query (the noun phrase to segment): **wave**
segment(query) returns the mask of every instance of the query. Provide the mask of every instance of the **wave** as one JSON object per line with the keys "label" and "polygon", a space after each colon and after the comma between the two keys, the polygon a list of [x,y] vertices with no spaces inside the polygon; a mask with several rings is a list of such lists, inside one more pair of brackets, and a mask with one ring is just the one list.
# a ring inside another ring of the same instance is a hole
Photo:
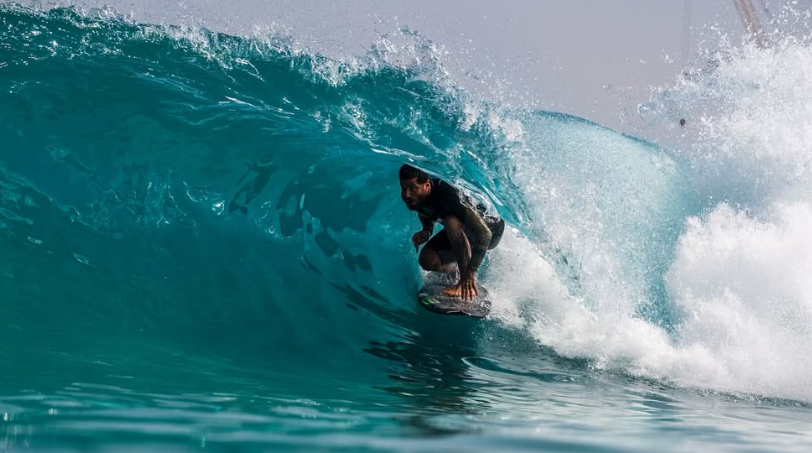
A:
{"label": "wave", "polygon": [[[807,90],[797,77],[809,49],[800,43],[772,53],[755,49],[721,64],[706,84],[676,86],[648,106],[654,115],[671,115],[672,107],[659,109],[658,99],[707,100],[710,92],[724,97],[723,115],[696,120],[713,139],[672,150],[562,113],[513,109],[472,97],[454,84],[430,40],[410,30],[400,30],[410,51],[394,55],[379,45],[362,58],[341,62],[312,54],[290,39],[272,35],[234,37],[202,29],[137,24],[108,13],[82,14],[62,7],[43,13],[5,4],[0,9],[0,119],[0,247],[3,253],[0,275],[8,289],[2,301],[14,338],[59,339],[81,352],[91,331],[96,345],[133,346],[121,337],[145,337],[159,349],[204,351],[274,372],[282,382],[312,379],[326,367],[338,382],[377,382],[389,373],[380,358],[403,357],[404,346],[430,355],[440,342],[420,343],[443,329],[473,334],[462,350],[482,349],[488,338],[527,338],[543,357],[551,353],[589,362],[590,366],[700,388],[809,400],[808,366],[793,359],[808,345],[809,299],[803,277],[810,255],[802,234],[812,216],[804,193],[808,153],[807,138],[782,143],[788,132],[805,130],[804,99],[784,101]],[[482,278],[496,300],[492,320],[477,325],[421,313],[413,299],[422,279],[408,238],[419,225],[399,199],[395,173],[402,162],[412,162],[475,193],[511,225],[501,246],[488,255]],[[769,204],[778,193],[794,193],[795,204]],[[766,96],[770,103],[751,101],[741,92]]]}

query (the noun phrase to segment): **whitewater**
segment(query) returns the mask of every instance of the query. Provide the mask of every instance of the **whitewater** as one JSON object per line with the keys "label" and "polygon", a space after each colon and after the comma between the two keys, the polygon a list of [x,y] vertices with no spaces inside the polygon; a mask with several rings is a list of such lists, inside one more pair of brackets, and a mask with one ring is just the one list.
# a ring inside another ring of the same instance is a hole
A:
{"label": "whitewater", "polygon": [[[809,451],[812,438],[812,180],[812,44],[803,39],[775,36],[769,49],[743,43],[705,54],[641,104],[640,113],[654,139],[635,137],[568,114],[505,105],[467,93],[445,70],[440,46],[408,27],[382,39],[363,56],[339,60],[313,53],[291,38],[266,32],[243,38],[196,27],[139,24],[110,10],[32,9],[2,3],[0,13],[0,445],[4,451],[185,451],[202,449],[252,451]],[[399,199],[397,168],[407,161],[473,193],[509,223],[500,247],[489,252],[479,278],[493,296],[493,313],[485,320],[434,315],[418,306],[415,297],[423,279],[410,238],[421,226]]]}

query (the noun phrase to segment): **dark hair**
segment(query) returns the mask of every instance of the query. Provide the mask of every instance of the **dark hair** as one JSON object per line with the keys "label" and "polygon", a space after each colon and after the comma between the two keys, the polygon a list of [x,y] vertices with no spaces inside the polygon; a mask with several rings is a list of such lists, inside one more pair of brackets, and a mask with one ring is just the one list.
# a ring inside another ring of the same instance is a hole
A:
{"label": "dark hair", "polygon": [[399,174],[399,178],[402,180],[407,180],[415,178],[418,184],[422,184],[426,182],[429,177],[427,173],[417,168],[407,164],[405,164],[400,167]]}

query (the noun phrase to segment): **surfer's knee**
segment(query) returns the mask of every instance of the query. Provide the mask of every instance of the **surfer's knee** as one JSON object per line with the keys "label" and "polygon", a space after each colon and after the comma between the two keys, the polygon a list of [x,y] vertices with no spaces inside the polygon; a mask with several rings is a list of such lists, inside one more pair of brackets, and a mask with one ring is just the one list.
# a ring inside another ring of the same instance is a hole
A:
{"label": "surfer's knee", "polygon": [[435,250],[429,247],[423,247],[418,259],[419,264],[422,269],[429,271],[434,271],[440,268],[442,264],[440,260],[439,256]]}

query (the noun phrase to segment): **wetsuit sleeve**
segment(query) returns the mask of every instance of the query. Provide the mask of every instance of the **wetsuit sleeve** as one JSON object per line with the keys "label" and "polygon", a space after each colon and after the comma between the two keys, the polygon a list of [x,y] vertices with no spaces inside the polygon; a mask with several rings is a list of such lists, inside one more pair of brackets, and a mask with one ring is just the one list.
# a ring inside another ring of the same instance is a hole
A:
{"label": "wetsuit sleeve", "polygon": [[484,258],[491,241],[492,234],[485,221],[479,213],[468,203],[463,202],[458,192],[452,188],[448,187],[445,191],[443,199],[447,212],[457,217],[462,221],[466,228],[472,231],[476,237],[476,243],[471,243],[472,254],[468,264],[469,269],[477,270]]}
{"label": "wetsuit sleeve", "polygon": [[421,223],[424,231],[429,231],[430,233],[434,231],[435,221],[424,215],[419,213],[418,216]]}

